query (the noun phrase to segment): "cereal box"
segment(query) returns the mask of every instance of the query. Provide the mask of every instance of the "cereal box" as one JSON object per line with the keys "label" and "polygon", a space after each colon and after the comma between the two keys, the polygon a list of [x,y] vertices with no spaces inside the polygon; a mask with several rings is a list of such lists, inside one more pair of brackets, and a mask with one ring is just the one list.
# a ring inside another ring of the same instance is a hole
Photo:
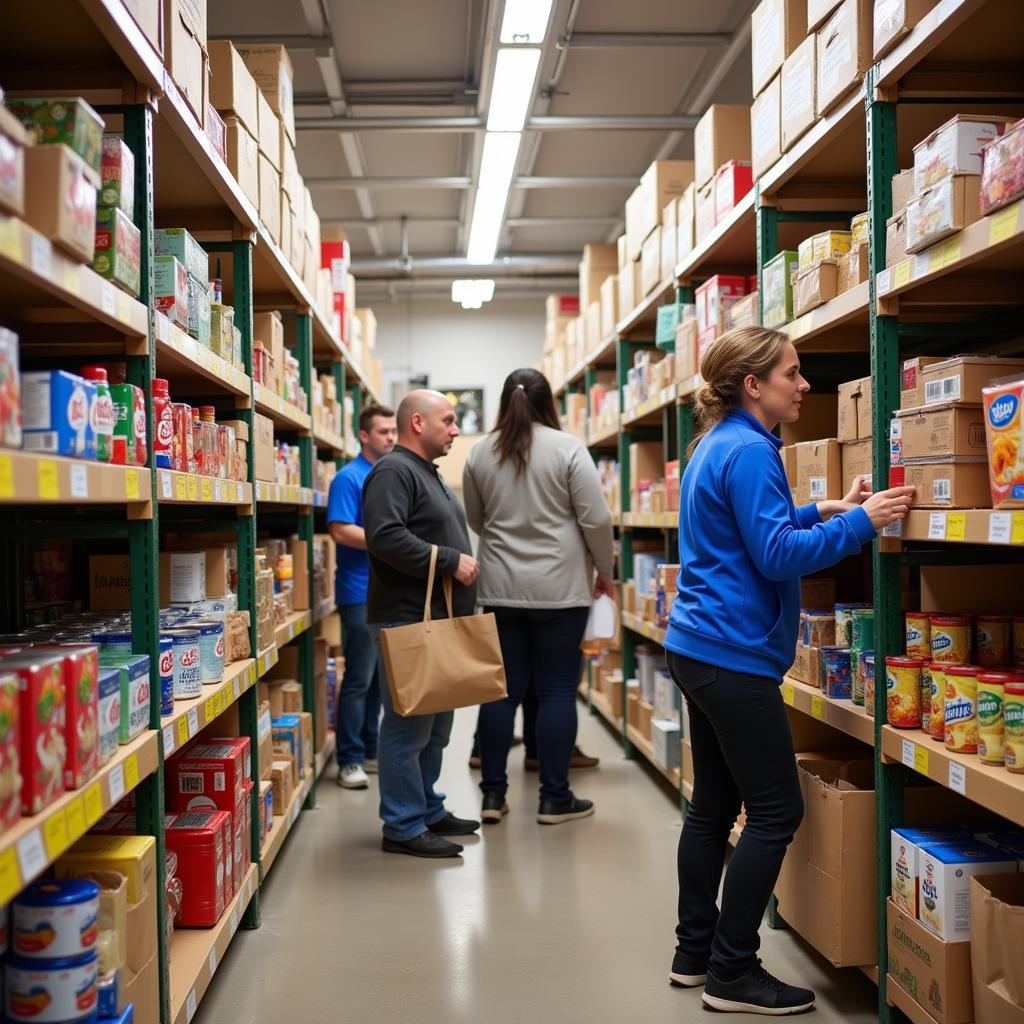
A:
{"label": "cereal box", "polygon": [[23,446],[26,450],[44,452],[48,454],[93,458],[95,454],[95,438],[90,425],[90,384],[76,374],[61,370],[22,373],[21,380]]}
{"label": "cereal box", "polygon": [[1024,379],[984,388],[982,394],[991,491],[993,508],[1024,508],[1024,454],[1021,450],[1022,438],[1022,402],[1024,398]]}
{"label": "cereal box", "polygon": [[104,134],[102,144],[101,173],[101,184],[98,199],[98,206],[102,208],[118,208],[131,220],[134,216],[134,205],[135,164],[134,155],[120,135]]}
{"label": "cereal box", "polygon": [[5,670],[0,672],[0,832],[9,828],[20,818],[22,778],[20,771],[19,740],[19,681],[17,676]]}
{"label": "cereal box", "polygon": [[912,917],[918,918],[919,865],[918,860],[919,847],[927,843],[932,845],[953,844],[969,841],[970,837],[966,830],[958,825],[934,828],[922,828],[900,827],[891,830],[891,897],[894,903]]}
{"label": "cereal box", "polygon": [[64,774],[65,789],[72,790],[80,788],[94,776],[99,766],[98,678],[99,668],[97,646],[83,645],[42,646],[40,650],[61,655],[64,665],[66,763]]}
{"label": "cereal box", "polygon": [[21,391],[19,369],[19,344],[18,335],[0,326],[0,447],[20,448],[22,444],[22,426]]}
{"label": "cereal box", "polygon": [[99,208],[96,215],[96,230],[95,253],[92,263],[92,269],[134,297],[138,296],[140,288],[141,262],[141,233],[129,217],[118,208]]}

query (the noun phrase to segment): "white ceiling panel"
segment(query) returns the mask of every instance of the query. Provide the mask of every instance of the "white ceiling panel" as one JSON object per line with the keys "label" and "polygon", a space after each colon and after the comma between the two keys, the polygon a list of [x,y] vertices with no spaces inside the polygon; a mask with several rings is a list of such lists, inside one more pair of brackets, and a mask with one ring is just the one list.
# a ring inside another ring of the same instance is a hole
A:
{"label": "white ceiling panel", "polygon": [[458,190],[443,189],[397,190],[388,190],[371,191],[375,215],[382,217],[397,217],[404,215],[411,217],[439,217],[458,216],[462,193]]}
{"label": "white ceiling panel", "polygon": [[641,131],[575,130],[563,132],[544,132],[533,171],[533,175],[544,176],[582,175],[589,176],[608,176],[633,175],[638,179],[649,164],[651,156],[664,139],[664,133]]}
{"label": "white ceiling panel", "polygon": [[[456,239],[456,227],[418,225],[414,223],[409,225],[408,231],[410,252],[414,260],[417,256],[436,255],[448,255],[453,253]],[[401,234],[398,225],[388,224],[382,228],[385,247],[388,253],[399,253],[401,249]]]}
{"label": "white ceiling panel", "polygon": [[394,132],[390,131],[359,132],[359,139],[365,159],[366,174],[374,176],[449,176],[463,174],[461,162],[462,137],[456,134]]}
{"label": "white ceiling panel", "polygon": [[628,5],[619,0],[587,0],[581,7],[574,27],[575,31],[608,33],[635,32],[682,32],[701,33],[731,31],[744,13],[748,13],[757,4],[748,0],[716,0],[715,4],[700,0],[629,0]]}
{"label": "white ceiling panel", "polygon": [[582,216],[589,214],[615,215],[622,211],[626,197],[631,190],[616,188],[583,188],[575,189],[561,188],[548,190],[537,189],[528,191],[528,196],[523,215],[527,217]]}
{"label": "white ceiling panel", "polygon": [[296,155],[300,172],[306,177],[347,177],[351,173],[337,132],[302,132],[297,135]]}
{"label": "white ceiling panel", "polygon": [[355,191],[326,190],[321,188],[313,187],[311,191],[316,211],[322,220],[337,219],[358,219],[362,217],[362,213],[358,204]]}
{"label": "white ceiling panel", "polygon": [[595,242],[603,242],[611,225],[590,224],[585,226],[554,225],[547,227],[529,227],[513,229],[512,252],[527,253],[554,253],[581,252],[584,245]]}

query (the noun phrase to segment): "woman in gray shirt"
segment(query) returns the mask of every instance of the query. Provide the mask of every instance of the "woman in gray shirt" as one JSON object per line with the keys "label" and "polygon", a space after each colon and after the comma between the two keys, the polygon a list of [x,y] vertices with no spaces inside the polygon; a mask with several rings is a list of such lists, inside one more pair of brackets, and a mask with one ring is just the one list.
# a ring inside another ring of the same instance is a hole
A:
{"label": "woman in gray shirt", "polygon": [[505,381],[495,431],[470,450],[463,477],[463,494],[468,523],[480,537],[478,602],[496,615],[508,684],[508,698],[481,707],[478,729],[481,762],[484,822],[497,823],[508,810],[506,762],[512,740],[515,711],[532,676],[538,699],[536,734],[540,771],[540,802],[537,821],[554,825],[593,814],[592,802],[575,798],[569,787],[568,772],[576,734],[576,693],[581,667],[581,644],[592,599],[598,594],[613,594],[613,539],[610,515],[593,461],[583,443],[561,430],[550,386],[545,376],[533,369],[515,370]]}

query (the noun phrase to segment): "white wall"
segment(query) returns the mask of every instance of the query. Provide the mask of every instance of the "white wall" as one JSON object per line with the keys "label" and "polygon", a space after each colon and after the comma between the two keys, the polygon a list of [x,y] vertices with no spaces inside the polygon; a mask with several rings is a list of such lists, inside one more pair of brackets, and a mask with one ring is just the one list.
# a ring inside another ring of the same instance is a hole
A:
{"label": "white wall", "polygon": [[393,302],[376,301],[372,304],[378,322],[376,355],[382,360],[384,402],[394,399],[393,382],[404,384],[410,375],[428,373],[431,388],[484,388],[484,414],[486,430],[493,426],[505,377],[514,369],[539,363],[542,357],[545,313],[543,294],[525,298],[496,299],[479,310],[466,310],[446,299],[406,297]]}

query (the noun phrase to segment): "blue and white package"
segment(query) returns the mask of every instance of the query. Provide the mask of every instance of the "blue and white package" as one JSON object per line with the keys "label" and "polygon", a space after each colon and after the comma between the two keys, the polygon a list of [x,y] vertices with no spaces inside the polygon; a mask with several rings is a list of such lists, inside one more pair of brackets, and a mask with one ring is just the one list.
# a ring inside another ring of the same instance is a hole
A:
{"label": "blue and white package", "polygon": [[78,375],[62,370],[26,372],[21,375],[21,393],[24,449],[58,455],[85,458],[95,458],[95,437],[90,424],[90,394],[97,389],[94,383],[85,381]]}

